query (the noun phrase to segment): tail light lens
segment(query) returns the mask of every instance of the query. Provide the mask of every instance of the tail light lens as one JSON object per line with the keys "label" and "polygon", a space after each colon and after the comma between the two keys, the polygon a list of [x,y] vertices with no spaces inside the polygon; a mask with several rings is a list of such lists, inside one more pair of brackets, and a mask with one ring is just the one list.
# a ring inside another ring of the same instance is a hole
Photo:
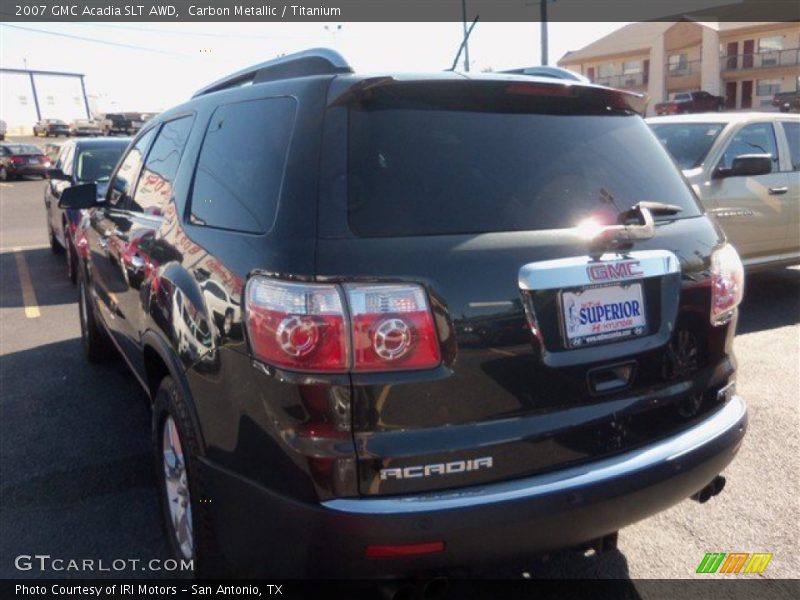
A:
{"label": "tail light lens", "polygon": [[376,371],[432,368],[440,363],[439,346],[432,317],[424,290],[417,285],[346,285],[345,289],[352,319],[354,371]]}
{"label": "tail light lens", "polygon": [[248,281],[245,292],[246,323],[253,352],[257,359],[271,365],[292,370],[323,372],[367,372],[435,368],[440,361],[439,345],[432,316],[424,290],[418,285],[353,284],[344,286],[347,312],[338,285],[293,283],[257,276]]}
{"label": "tail light lens", "polygon": [[739,256],[735,249],[730,244],[726,244],[713,253],[711,257],[712,291],[710,319],[713,325],[722,325],[730,321],[733,312],[742,300],[744,288],[744,268]]}
{"label": "tail light lens", "polygon": [[11,156],[10,158],[10,162],[14,164],[20,164],[25,162],[25,158],[21,156]]}
{"label": "tail light lens", "polygon": [[246,308],[248,333],[255,356],[267,364],[293,370],[331,372],[342,372],[348,369],[349,357],[346,321],[339,289],[333,285],[306,284],[278,281],[262,277],[253,277],[248,282],[246,289]]}

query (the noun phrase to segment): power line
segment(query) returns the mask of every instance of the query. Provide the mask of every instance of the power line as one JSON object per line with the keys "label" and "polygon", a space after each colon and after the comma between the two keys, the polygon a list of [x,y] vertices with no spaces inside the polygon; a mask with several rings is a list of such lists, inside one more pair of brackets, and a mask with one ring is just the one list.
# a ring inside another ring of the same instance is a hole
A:
{"label": "power line", "polygon": [[83,41],[136,50],[144,51],[158,54],[174,56],[185,58],[194,56],[188,54],[129,44],[127,44],[82,36],[33,28],[5,23],[0,23],[0,26],[20,30],[33,32],[41,34],[50,35]]}
{"label": "power line", "polygon": [[309,37],[305,35],[265,34],[237,33],[224,33],[193,31],[184,31],[177,29],[161,29],[144,27],[127,25],[120,25],[104,23],[66,23],[66,24],[78,26],[137,31],[162,35],[166,34],[171,35],[211,37],[215,38],[234,39],[246,38],[267,40],[274,39],[300,39]]}

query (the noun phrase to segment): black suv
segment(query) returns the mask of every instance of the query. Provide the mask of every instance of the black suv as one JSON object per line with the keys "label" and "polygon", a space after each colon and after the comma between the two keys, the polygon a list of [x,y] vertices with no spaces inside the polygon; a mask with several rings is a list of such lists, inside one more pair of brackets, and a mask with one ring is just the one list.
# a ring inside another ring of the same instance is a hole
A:
{"label": "black suv", "polygon": [[[642,97],[594,85],[514,75],[439,74],[359,76],[334,51],[314,50],[264,63],[214,83],[146,124],[113,173],[105,200],[85,221],[79,299],[83,344],[90,361],[105,357],[110,339],[152,399],[154,453],[170,545],[177,557],[193,557],[200,572],[274,573],[284,576],[407,573],[523,557],[563,547],[613,544],[617,530],[692,496],[704,500],[721,490],[721,472],[735,456],[746,430],[746,407],[735,391],[734,333],[743,283],[742,264],[640,116]],[[97,206],[93,184],[64,189],[60,204],[74,208]]]}

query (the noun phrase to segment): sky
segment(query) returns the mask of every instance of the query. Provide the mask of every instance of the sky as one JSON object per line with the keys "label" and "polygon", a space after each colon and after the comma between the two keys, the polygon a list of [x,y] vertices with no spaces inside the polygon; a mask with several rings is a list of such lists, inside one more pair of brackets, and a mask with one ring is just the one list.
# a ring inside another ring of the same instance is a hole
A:
{"label": "sky", "polygon": [[[0,24],[0,67],[76,72],[86,74],[87,93],[96,98],[97,110],[160,111],[185,101],[199,88],[229,73],[283,54],[320,46],[333,48],[341,52],[356,71],[440,71],[451,66],[463,34],[460,23],[28,23]],[[470,70],[499,70],[540,64],[540,23],[478,23],[469,39]],[[575,50],[621,27],[626,23],[554,23],[549,24],[549,57],[552,65],[569,50]]]}

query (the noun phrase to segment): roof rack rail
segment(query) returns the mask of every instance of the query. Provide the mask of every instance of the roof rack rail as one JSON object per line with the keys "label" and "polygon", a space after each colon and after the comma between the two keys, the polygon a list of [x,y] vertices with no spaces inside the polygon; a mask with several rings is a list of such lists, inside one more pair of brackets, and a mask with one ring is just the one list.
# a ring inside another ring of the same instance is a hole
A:
{"label": "roof rack rail", "polygon": [[209,93],[245,85],[296,78],[307,76],[343,73],[352,73],[353,69],[339,53],[334,50],[326,48],[314,48],[308,50],[279,57],[275,59],[249,67],[225,77],[206,86],[197,91],[192,97],[195,98]]}

